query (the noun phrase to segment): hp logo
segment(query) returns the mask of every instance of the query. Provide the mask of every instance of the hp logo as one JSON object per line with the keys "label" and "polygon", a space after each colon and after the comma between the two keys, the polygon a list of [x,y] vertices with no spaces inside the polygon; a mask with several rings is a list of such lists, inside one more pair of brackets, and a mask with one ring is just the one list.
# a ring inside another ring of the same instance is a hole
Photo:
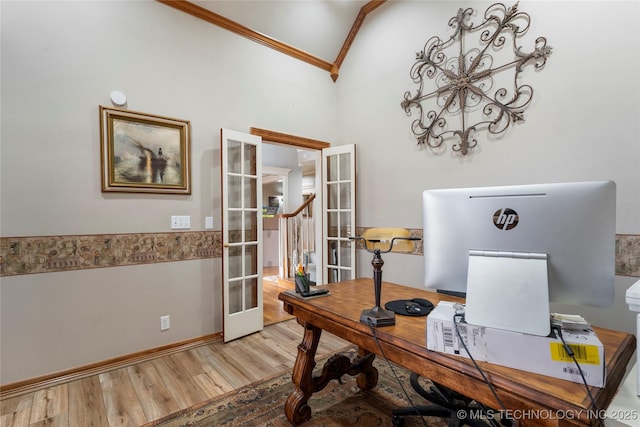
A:
{"label": "hp logo", "polygon": [[494,213],[493,220],[494,225],[498,228],[502,230],[510,230],[516,227],[518,223],[519,219],[517,212],[512,209],[508,208],[504,208],[498,210]]}

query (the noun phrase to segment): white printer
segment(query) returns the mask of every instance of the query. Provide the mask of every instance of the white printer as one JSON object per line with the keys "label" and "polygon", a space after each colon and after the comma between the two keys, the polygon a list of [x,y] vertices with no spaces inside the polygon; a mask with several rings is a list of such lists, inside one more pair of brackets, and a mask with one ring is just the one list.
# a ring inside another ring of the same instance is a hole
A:
{"label": "white printer", "polygon": [[637,395],[640,396],[640,279],[626,291],[626,301],[631,311],[638,312],[637,317],[637,333],[636,331],[637,347],[636,353],[637,359]]}

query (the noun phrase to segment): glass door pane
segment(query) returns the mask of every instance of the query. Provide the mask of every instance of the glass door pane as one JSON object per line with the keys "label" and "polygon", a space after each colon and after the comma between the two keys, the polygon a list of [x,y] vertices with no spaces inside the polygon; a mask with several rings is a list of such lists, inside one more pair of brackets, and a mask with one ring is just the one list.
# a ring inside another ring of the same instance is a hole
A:
{"label": "glass door pane", "polygon": [[326,259],[326,279],[328,283],[336,282],[355,278],[355,243],[348,238],[355,235],[355,179],[355,144],[328,148],[323,150],[324,188],[323,194],[324,218],[324,252]]}
{"label": "glass door pane", "polygon": [[228,341],[262,329],[263,325],[262,292],[262,213],[260,207],[262,198],[261,167],[261,138],[229,130],[223,129],[221,139],[222,162],[223,238],[223,297],[224,319],[224,340]]}

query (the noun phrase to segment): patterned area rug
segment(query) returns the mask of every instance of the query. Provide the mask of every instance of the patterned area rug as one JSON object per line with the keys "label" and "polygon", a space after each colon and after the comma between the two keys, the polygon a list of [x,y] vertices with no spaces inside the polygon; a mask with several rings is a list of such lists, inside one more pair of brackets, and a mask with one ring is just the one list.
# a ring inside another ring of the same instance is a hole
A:
{"label": "patterned area rug", "polygon": [[[371,426],[392,426],[391,413],[393,408],[410,406],[409,401],[402,388],[406,391],[410,398],[416,405],[425,404],[424,399],[414,392],[409,383],[409,372],[378,358],[373,362],[379,373],[378,385],[372,390],[364,392],[358,388],[355,378],[348,375],[342,377],[342,384],[336,380],[331,381],[323,390],[313,395],[308,402],[312,410],[312,418],[301,425],[306,427]],[[200,404],[151,423],[146,427],[246,426],[268,426],[275,427],[291,425],[284,415],[284,405],[287,398],[294,388],[291,379],[291,372],[260,382],[212,400]],[[425,418],[426,423],[432,427],[447,427],[447,420],[439,418]],[[424,426],[423,421],[416,417],[405,417],[405,426]],[[325,362],[320,360],[316,368],[318,374]]]}

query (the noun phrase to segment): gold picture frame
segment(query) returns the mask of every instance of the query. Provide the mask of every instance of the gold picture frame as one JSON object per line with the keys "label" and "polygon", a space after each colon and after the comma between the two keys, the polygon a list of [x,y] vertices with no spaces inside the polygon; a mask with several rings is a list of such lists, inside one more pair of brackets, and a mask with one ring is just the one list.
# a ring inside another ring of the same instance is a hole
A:
{"label": "gold picture frame", "polygon": [[158,193],[173,194],[191,194],[190,127],[189,121],[115,108],[100,106],[101,154],[101,170],[102,192]]}

